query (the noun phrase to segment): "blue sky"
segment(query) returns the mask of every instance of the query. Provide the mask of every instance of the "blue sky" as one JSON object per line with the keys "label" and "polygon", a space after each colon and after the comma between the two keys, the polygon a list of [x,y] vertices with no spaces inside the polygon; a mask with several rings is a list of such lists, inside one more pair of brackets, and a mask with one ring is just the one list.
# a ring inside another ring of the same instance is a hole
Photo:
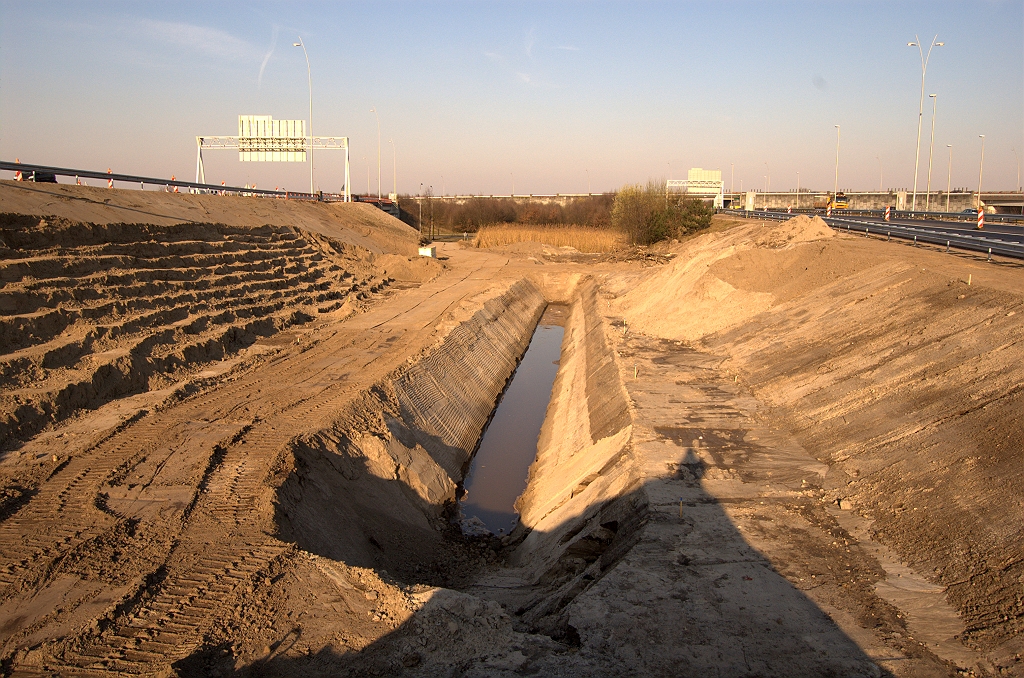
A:
{"label": "blue sky", "polygon": [[[947,144],[953,144],[952,185],[977,188],[982,133],[986,135],[984,187],[1010,190],[1018,182],[1015,152],[1024,159],[1024,2],[692,2],[200,3],[0,2],[0,158],[162,176],[194,177],[196,134],[236,134],[238,114],[266,114],[280,119],[307,118],[308,96],[304,55],[291,44],[301,35],[309,52],[313,85],[314,133],[351,137],[353,189],[377,191],[377,128],[371,106],[380,112],[383,193],[391,190],[396,155],[399,192],[417,192],[421,182],[439,193],[509,193],[553,193],[605,190],[651,178],[684,178],[687,167],[719,168],[735,188],[764,187],[769,171],[773,190],[802,186],[832,188],[837,124],[842,126],[839,187],[862,190],[884,187],[912,186],[921,70],[914,34],[946,42],[930,56],[926,93],[938,93],[932,188],[946,187]],[[308,189],[308,164],[240,163],[230,150],[206,153],[207,180]],[[316,162],[319,189],[339,191],[342,182],[340,154],[321,153]],[[926,98],[919,187],[927,181],[930,103]]]}

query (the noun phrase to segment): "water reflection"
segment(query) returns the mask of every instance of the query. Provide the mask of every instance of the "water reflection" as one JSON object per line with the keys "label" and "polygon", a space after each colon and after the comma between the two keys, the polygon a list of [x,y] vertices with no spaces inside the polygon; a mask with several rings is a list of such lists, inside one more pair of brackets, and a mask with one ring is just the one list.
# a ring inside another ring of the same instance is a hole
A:
{"label": "water reflection", "polygon": [[461,502],[464,529],[469,533],[482,532],[482,528],[496,534],[508,532],[518,518],[512,505],[525,488],[528,470],[536,455],[539,436],[557,372],[564,329],[559,325],[542,324],[537,327],[527,350],[510,383],[501,398],[492,419],[486,429],[464,484],[466,493]]}

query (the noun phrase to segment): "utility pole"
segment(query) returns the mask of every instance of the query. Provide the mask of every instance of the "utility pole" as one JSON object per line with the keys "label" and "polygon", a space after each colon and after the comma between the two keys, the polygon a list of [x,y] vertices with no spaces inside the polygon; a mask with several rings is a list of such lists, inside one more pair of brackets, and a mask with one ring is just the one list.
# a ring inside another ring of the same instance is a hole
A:
{"label": "utility pole", "polygon": [[395,145],[393,139],[389,139],[389,143],[392,145],[393,151],[393,191],[397,201],[397,171],[396,152]]}
{"label": "utility pole", "polygon": [[835,179],[833,197],[833,204],[835,200],[838,192],[838,172],[840,148],[840,125],[836,124],[835,127],[837,131],[836,159],[835,166]]}
{"label": "utility pole", "polygon": [[929,211],[930,207],[930,190],[932,171],[932,166],[934,143],[935,120],[936,116],[937,96],[936,94],[930,94],[929,97],[933,99],[933,113],[932,118],[928,173],[926,193],[926,211]]}
{"label": "utility pole", "polygon": [[381,138],[379,116],[374,106],[369,111],[374,113],[376,118],[378,134],[378,203],[380,203],[381,195]]}
{"label": "utility pole", "polygon": [[949,156],[947,174],[947,190],[946,211],[948,214],[949,210],[950,199],[951,179],[951,161],[952,145],[947,143],[947,147],[949,150]]}
{"label": "utility pole", "polygon": [[293,46],[302,48],[307,65],[307,74],[309,89],[309,96],[310,144],[309,148],[310,160],[310,194],[315,193],[313,156],[313,143],[314,141],[312,123],[312,99],[311,74],[308,56],[301,37],[298,42],[292,44]]}
{"label": "utility pole", "polygon": [[982,200],[981,196],[982,190],[983,168],[984,157],[985,135],[978,135],[982,139],[981,154],[979,176],[978,201],[978,210],[981,211],[982,207]]}

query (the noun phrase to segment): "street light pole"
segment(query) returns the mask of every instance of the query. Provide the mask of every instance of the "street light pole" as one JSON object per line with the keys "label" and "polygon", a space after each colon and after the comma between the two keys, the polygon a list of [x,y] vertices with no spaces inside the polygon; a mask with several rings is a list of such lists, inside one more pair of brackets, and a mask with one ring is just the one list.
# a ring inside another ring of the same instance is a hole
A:
{"label": "street light pole", "polygon": [[374,106],[369,111],[374,113],[376,118],[378,133],[378,202],[380,201],[381,195],[381,138],[379,116]]}
{"label": "street light pole", "polygon": [[982,207],[982,201],[981,196],[982,190],[983,168],[984,157],[985,135],[978,135],[982,140],[980,164],[979,175],[978,204],[978,210],[981,211]]}
{"label": "street light pole", "polygon": [[419,208],[418,229],[422,238],[422,202],[423,188],[423,184],[421,181],[420,185],[419,198]]}
{"label": "street light pole", "polygon": [[947,143],[947,147],[949,150],[949,156],[947,172],[947,190],[946,211],[948,214],[949,210],[950,197],[951,181],[951,161],[952,145]]}
{"label": "street light pole", "polygon": [[933,111],[931,127],[931,134],[929,154],[928,177],[926,191],[926,211],[929,211],[930,207],[930,189],[932,173],[932,166],[934,143],[934,138],[937,98],[937,94],[932,94],[928,96],[933,99]]}
{"label": "street light pole", "polygon": [[915,171],[913,195],[912,211],[916,210],[916,203],[919,167],[920,145],[920,141],[923,118],[923,103],[925,87],[925,78],[927,66],[932,49],[936,46],[943,46],[944,42],[936,42],[937,33],[933,38],[926,57],[924,53],[919,38],[916,34],[915,37],[916,42],[909,42],[907,46],[918,46],[920,55],[922,68],[921,90],[919,106],[919,121],[917,139],[917,147],[915,159]]}
{"label": "street light pole", "polygon": [[293,44],[293,46],[302,48],[307,65],[307,73],[309,93],[309,134],[310,142],[309,146],[310,162],[310,194],[315,193],[313,155],[313,139],[312,116],[312,100],[311,73],[308,55],[300,36],[299,41]]}
{"label": "street light pole", "polygon": [[392,145],[393,151],[393,192],[397,200],[397,171],[396,154],[396,150],[395,145],[393,139],[389,139],[389,143]]}
{"label": "street light pole", "polygon": [[835,177],[833,197],[834,202],[838,191],[838,172],[840,148],[840,125],[836,124],[835,127],[837,131],[836,162],[835,163]]}
{"label": "street light pole", "polygon": [[1014,154],[1017,165],[1017,184],[1016,182],[1017,191],[1020,192],[1021,190],[1020,175],[1020,161],[1017,153],[1014,147],[1012,147],[1011,150]]}

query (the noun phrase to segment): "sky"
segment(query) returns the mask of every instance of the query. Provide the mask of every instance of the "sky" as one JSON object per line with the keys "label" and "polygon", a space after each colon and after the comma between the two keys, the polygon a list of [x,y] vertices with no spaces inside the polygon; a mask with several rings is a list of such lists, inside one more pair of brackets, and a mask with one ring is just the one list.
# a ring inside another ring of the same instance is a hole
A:
{"label": "sky", "polygon": [[[831,189],[835,181],[837,129],[839,124],[838,186],[850,190],[913,187],[921,87],[921,55],[907,42],[939,40],[928,61],[918,186],[927,184],[932,93],[937,94],[932,188],[944,190],[950,167],[952,186],[977,189],[984,137],[984,189],[1013,190],[1024,150],[1024,0],[979,2],[792,2],[703,0],[699,2],[442,2],[222,3],[60,2],[0,0],[0,159],[194,180],[197,135],[236,135],[239,114],[271,115],[276,119],[308,119],[310,94],[300,36],[309,54],[314,134],[350,137],[353,191],[378,191],[378,147],[381,193],[417,193],[430,187],[439,194],[546,194],[613,190],[627,183],[686,177],[687,168],[721,169],[727,189]],[[207,181],[309,190],[308,163],[240,163],[232,150],[204,152]],[[339,192],[343,184],[342,152],[325,151],[315,155],[317,189]]]}

